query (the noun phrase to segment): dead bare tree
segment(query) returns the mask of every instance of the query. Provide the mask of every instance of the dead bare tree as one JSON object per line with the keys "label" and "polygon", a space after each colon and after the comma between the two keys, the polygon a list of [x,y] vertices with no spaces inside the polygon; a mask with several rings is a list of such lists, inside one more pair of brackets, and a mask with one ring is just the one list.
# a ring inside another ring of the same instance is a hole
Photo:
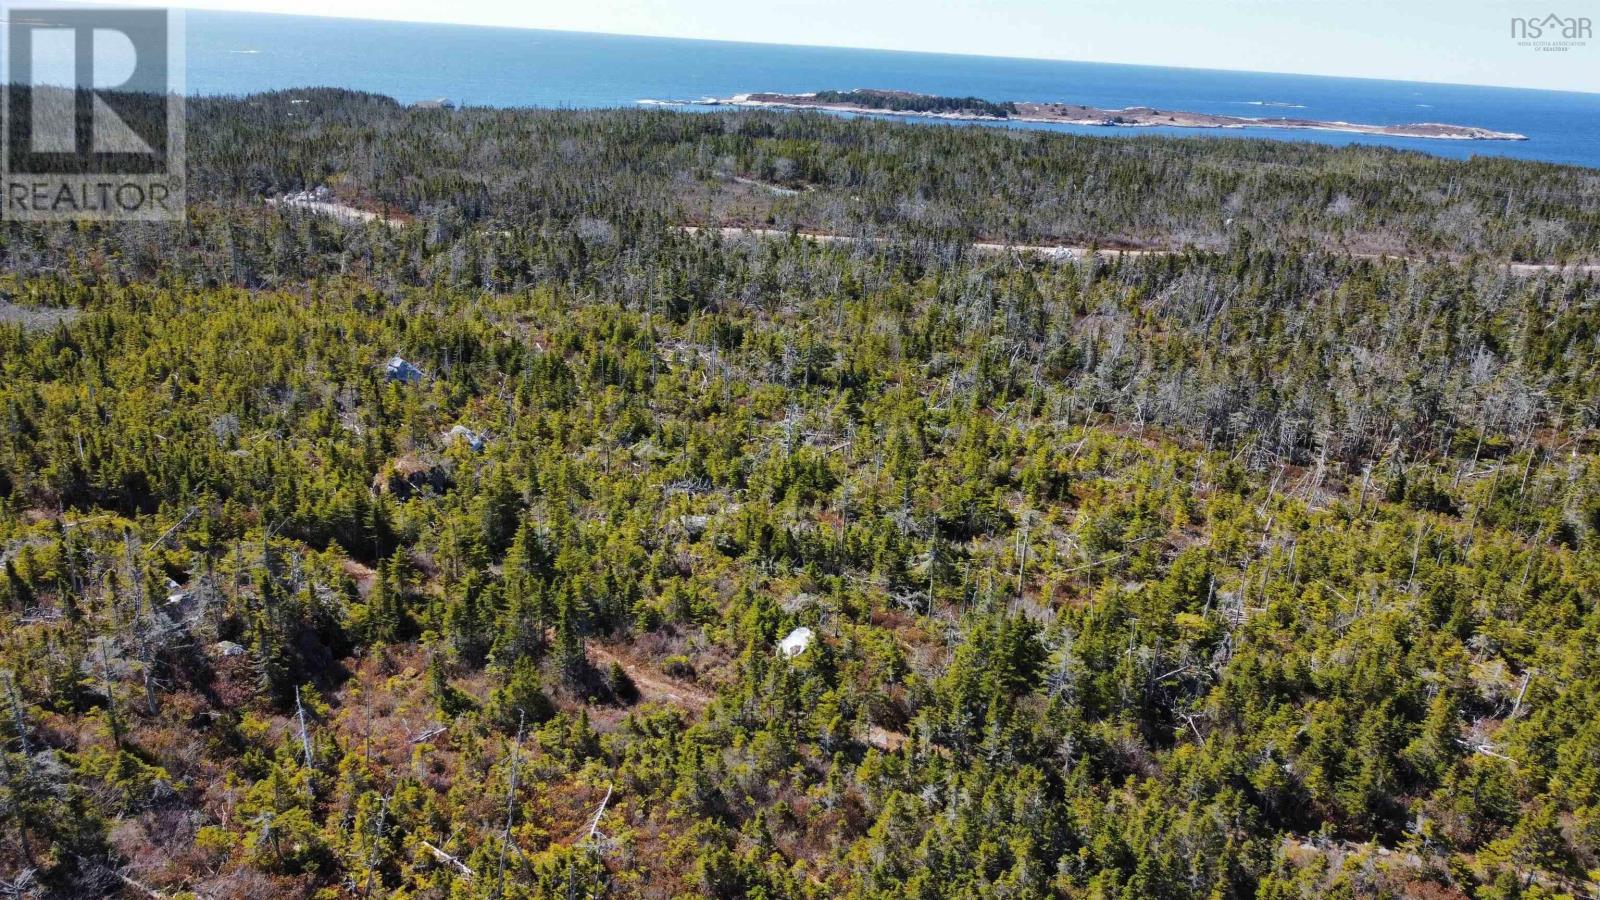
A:
{"label": "dead bare tree", "polygon": [[525,713],[519,711],[519,725],[511,754],[506,809],[506,821],[502,833],[498,856],[496,882],[494,895],[497,899],[501,894],[503,886],[506,850],[511,840],[511,834],[514,818],[518,771],[520,759],[520,746],[525,726]]}

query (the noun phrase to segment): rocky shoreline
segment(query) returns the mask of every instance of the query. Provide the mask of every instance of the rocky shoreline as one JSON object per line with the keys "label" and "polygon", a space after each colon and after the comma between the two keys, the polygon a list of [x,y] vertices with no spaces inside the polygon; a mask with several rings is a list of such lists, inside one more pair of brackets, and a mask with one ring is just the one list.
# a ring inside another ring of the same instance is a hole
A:
{"label": "rocky shoreline", "polygon": [[815,94],[791,94],[768,92],[740,94],[725,98],[708,97],[690,101],[640,101],[655,104],[750,107],[831,111],[867,115],[883,115],[968,121],[1019,122],[1131,128],[1160,126],[1184,128],[1242,129],[1253,128],[1284,128],[1445,140],[1524,141],[1524,135],[1472,126],[1430,122],[1381,125],[1291,117],[1247,117],[1141,107],[1110,109],[1056,102],[1017,102],[1006,104],[1017,112],[1003,116],[973,109],[915,108],[919,100],[947,107],[947,98],[896,91],[862,89],[842,94],[852,99],[836,99],[840,92],[830,92],[830,99],[821,99]]}

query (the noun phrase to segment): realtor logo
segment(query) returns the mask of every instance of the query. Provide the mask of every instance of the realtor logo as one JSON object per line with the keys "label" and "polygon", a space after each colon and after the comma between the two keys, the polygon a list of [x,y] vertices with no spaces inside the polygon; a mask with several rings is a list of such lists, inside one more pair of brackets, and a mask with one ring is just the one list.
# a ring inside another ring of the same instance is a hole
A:
{"label": "realtor logo", "polygon": [[184,214],[184,118],[181,13],[172,10],[7,4],[3,9],[5,71],[2,185],[3,218],[26,221],[181,221]]}

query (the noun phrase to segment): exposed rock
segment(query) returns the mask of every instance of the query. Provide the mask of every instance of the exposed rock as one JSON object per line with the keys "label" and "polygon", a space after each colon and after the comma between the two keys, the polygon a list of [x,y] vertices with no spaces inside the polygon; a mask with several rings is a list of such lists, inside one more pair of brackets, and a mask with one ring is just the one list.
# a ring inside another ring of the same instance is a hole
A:
{"label": "exposed rock", "polygon": [[463,425],[457,424],[447,431],[444,436],[447,443],[452,443],[463,439],[474,452],[480,452],[486,447],[486,440],[483,435],[470,429]]}
{"label": "exposed rock", "polygon": [[800,626],[791,631],[779,644],[779,654],[786,658],[794,658],[805,652],[811,645],[816,637],[813,630],[805,626]]}
{"label": "exposed rock", "polygon": [[396,381],[406,384],[412,384],[420,382],[424,378],[423,372],[401,357],[397,355],[388,360],[385,367],[386,378],[391,381]]}
{"label": "exposed rock", "polygon": [[428,463],[411,456],[404,456],[394,460],[378,472],[373,479],[372,488],[375,492],[391,494],[403,500],[425,490],[441,493],[449,489],[451,482],[450,474],[443,466],[436,463]]}

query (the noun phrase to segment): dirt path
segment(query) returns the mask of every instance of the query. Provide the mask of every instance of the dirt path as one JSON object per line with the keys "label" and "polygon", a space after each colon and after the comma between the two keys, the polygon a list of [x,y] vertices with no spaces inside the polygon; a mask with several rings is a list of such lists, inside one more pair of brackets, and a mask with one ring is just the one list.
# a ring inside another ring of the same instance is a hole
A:
{"label": "dirt path", "polygon": [[[668,703],[685,708],[697,714],[703,712],[713,699],[712,694],[704,689],[662,675],[610,649],[591,643],[587,648],[597,666],[608,666],[613,663],[619,664],[636,686],[643,701]],[[889,730],[876,725],[870,725],[866,737],[867,744],[892,753],[901,748],[910,739],[903,733]]]}
{"label": "dirt path", "polygon": [[[1183,251],[1168,249],[1120,249],[1079,246],[1015,244],[995,242],[976,242],[970,246],[978,253],[992,255],[1015,253],[1055,260],[1081,260],[1091,258],[1135,258],[1143,256],[1173,255]],[[364,224],[375,221],[398,225],[399,219],[340,203],[289,197],[267,198],[267,204],[327,216],[345,224]],[[1512,275],[1527,276],[1541,274],[1600,275],[1600,264],[1579,264],[1497,263]],[[730,226],[687,226],[678,226],[685,233],[715,232],[727,240],[748,237],[764,239],[780,239],[792,236],[787,230]],[[793,233],[803,239],[820,244],[888,243],[884,238],[858,238],[853,236],[802,231]],[[1411,257],[1387,257],[1376,254],[1352,253],[1351,257],[1363,259],[1416,259]]]}
{"label": "dirt path", "polygon": [[267,198],[266,203],[271,206],[276,206],[326,216],[344,224],[364,224],[380,220],[387,224],[393,224],[395,220],[385,217],[378,213],[337,202],[314,200],[287,197]]}
{"label": "dirt path", "polygon": [[[978,242],[970,245],[975,251],[986,254],[1019,253],[1034,254],[1054,259],[1083,259],[1091,256],[1112,257],[1136,257],[1146,255],[1166,255],[1177,251],[1160,250],[1098,249],[1086,247],[1013,244],[990,242]],[[747,236],[765,239],[790,237],[790,231],[764,228],[681,226],[681,230],[691,234],[714,231],[725,238],[734,239]],[[801,231],[796,234],[803,239],[821,244],[854,244],[864,241],[872,243],[887,243],[887,239],[876,238],[864,239],[843,235]]]}
{"label": "dirt path", "polygon": [[695,686],[689,685],[652,671],[640,664],[596,644],[590,644],[588,648],[597,665],[608,666],[612,663],[618,664],[628,675],[638,689],[642,700],[670,703],[687,708],[695,712],[702,712],[711,702],[712,694]]}
{"label": "dirt path", "polygon": [[906,744],[909,739],[907,735],[903,733],[886,729],[876,725],[872,725],[868,727],[867,744],[889,752],[897,751]]}
{"label": "dirt path", "polygon": [[[1037,256],[1055,260],[1080,260],[1093,257],[1108,258],[1131,258],[1179,254],[1184,251],[1168,249],[1113,249],[1076,246],[1013,244],[993,242],[978,242],[971,245],[976,252],[991,255],[1014,253]],[[1541,274],[1600,275],[1600,264],[1497,263],[1497,267],[1505,268],[1510,274],[1524,276]],[[792,232],[777,229],[736,227],[680,226],[685,233],[715,232],[727,239],[750,237],[765,239],[788,238]],[[886,243],[888,239],[874,238],[863,239],[845,235],[817,233],[800,231],[795,233],[800,238],[820,244],[854,244],[859,242]],[[1353,258],[1377,260],[1387,258],[1420,261],[1413,257],[1387,256],[1378,254],[1350,253]]]}

